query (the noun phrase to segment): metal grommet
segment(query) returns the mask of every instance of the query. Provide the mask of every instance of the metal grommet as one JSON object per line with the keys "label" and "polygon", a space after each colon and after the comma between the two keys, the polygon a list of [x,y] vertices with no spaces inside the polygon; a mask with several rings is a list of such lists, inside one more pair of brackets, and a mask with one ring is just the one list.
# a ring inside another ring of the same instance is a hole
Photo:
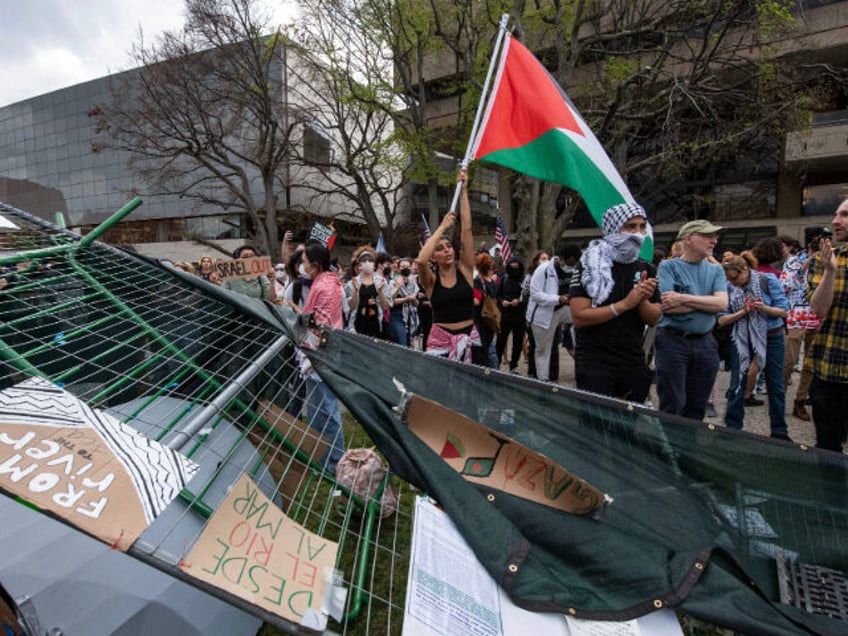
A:
{"label": "metal grommet", "polygon": [[488,368],[487,367],[484,371],[484,376],[485,374],[487,376],[491,374],[491,370]]}
{"label": "metal grommet", "polygon": [[568,613],[573,616],[574,615],[576,615],[576,610],[573,608],[568,608]]}
{"label": "metal grommet", "polygon": [[509,564],[508,568],[509,572],[513,573],[513,574],[517,572],[518,570],[518,566],[515,564]]}
{"label": "metal grommet", "polygon": [[716,427],[715,426],[715,425],[711,423],[707,425],[707,428],[712,431],[714,431]]}
{"label": "metal grommet", "polygon": [[658,609],[663,607],[663,601],[659,599],[657,599],[653,601],[653,603],[654,607]]}
{"label": "metal grommet", "polygon": [[495,500],[495,495],[491,493],[489,493],[486,497],[488,502],[493,503]]}
{"label": "metal grommet", "polygon": [[633,405],[632,404],[628,404],[627,407],[626,406],[628,412],[633,412],[635,409]]}
{"label": "metal grommet", "polygon": [[558,393],[558,387],[552,387],[552,393]]}
{"label": "metal grommet", "polygon": [[809,450],[809,448],[808,446],[804,444],[800,444],[799,447],[801,450],[805,451]]}
{"label": "metal grommet", "polygon": [[704,564],[700,562],[696,562],[694,566],[695,568],[699,570],[703,570],[704,568]]}

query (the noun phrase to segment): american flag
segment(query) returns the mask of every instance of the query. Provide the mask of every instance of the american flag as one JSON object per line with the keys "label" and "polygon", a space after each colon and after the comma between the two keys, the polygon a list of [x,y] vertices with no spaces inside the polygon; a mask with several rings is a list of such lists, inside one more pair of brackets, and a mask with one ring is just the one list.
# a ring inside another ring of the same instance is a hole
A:
{"label": "american flag", "polygon": [[423,232],[423,241],[426,243],[431,237],[431,233],[425,216],[422,211],[421,217]]}
{"label": "american flag", "polygon": [[512,256],[512,253],[508,238],[507,232],[501,215],[499,215],[497,219],[494,238],[501,248],[501,256],[504,263],[507,263]]}

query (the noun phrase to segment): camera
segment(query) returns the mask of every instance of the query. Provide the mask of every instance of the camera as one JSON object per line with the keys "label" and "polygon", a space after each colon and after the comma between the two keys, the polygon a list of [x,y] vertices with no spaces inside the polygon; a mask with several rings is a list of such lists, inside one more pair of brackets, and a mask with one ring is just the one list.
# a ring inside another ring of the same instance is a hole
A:
{"label": "camera", "polygon": [[389,265],[390,266],[385,266],[382,271],[383,276],[387,278],[391,275],[391,266]]}

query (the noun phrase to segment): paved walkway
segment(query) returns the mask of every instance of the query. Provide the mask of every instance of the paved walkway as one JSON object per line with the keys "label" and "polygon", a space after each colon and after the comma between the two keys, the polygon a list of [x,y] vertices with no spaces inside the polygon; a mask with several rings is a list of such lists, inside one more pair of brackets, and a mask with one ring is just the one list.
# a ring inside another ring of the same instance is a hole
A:
{"label": "paved walkway", "polygon": [[[790,436],[795,443],[815,446],[815,434],[812,422],[805,422],[791,415],[799,373],[793,373],[794,384],[788,388],[787,410],[786,421]],[[770,432],[767,401],[767,395],[758,395],[766,404],[762,406],[745,408],[744,431],[768,436]],[[730,376],[729,371],[720,370],[717,379],[718,384],[716,409],[719,417],[705,419],[705,422],[723,425],[723,421],[726,402],[724,396],[729,384]],[[575,386],[573,361],[564,349],[559,347],[560,363],[559,383],[566,386]],[[655,387],[652,385],[650,400],[654,405],[658,404]],[[525,375],[527,371],[526,362],[523,358],[519,367],[519,371]],[[502,368],[505,371],[508,365],[504,364]]]}

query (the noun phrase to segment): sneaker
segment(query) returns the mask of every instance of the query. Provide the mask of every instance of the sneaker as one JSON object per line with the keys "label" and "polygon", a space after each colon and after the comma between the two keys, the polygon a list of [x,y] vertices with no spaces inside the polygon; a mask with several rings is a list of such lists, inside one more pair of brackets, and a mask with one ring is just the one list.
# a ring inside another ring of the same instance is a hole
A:
{"label": "sneaker", "polygon": [[754,393],[758,395],[765,395],[767,394],[767,390],[765,386],[759,385],[755,387]]}
{"label": "sneaker", "polygon": [[785,433],[771,433],[770,437],[773,439],[776,439],[789,442],[794,443],[792,439]]}
{"label": "sneaker", "polygon": [[744,399],[744,406],[752,407],[757,406],[761,406],[765,404],[764,401],[757,398],[752,395],[752,396]]}
{"label": "sneaker", "polygon": [[712,403],[707,403],[705,410],[705,417],[713,418],[718,417],[718,413],[715,407]]}

